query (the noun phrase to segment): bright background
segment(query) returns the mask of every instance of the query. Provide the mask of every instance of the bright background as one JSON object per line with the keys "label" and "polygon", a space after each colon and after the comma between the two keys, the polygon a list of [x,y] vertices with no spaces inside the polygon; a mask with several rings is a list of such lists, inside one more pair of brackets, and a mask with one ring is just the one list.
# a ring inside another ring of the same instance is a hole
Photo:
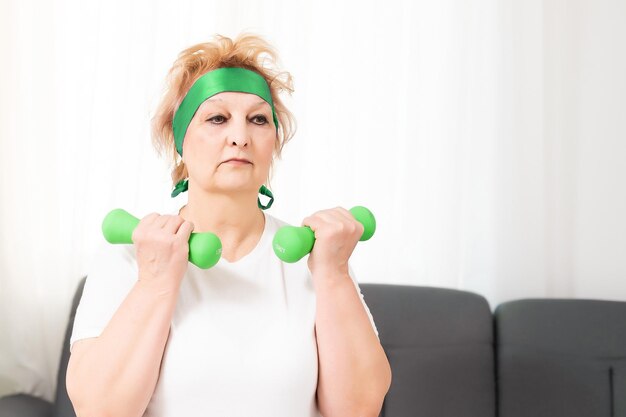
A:
{"label": "bright background", "polygon": [[298,130],[278,166],[272,182],[276,201],[268,213],[294,224],[321,208],[367,206],[377,215],[377,236],[356,248],[351,261],[358,281],[457,288],[484,294],[493,308],[503,301],[527,297],[569,297],[626,300],[626,24],[626,2],[619,0],[399,0],[346,2],[164,0],[156,1],[0,0],[0,395],[23,391],[52,400],[56,386],[56,374],[72,296],[80,278],[87,274],[92,251],[103,238],[99,227],[106,212],[119,206],[140,217],[160,207],[181,207],[186,201],[186,192],[173,199],[167,162],[159,159],[150,146],[149,122],[164,86],[165,75],[180,50],[220,33],[233,38],[244,29],[262,35],[279,50],[283,68],[294,76],[295,93],[286,99],[297,120]]}

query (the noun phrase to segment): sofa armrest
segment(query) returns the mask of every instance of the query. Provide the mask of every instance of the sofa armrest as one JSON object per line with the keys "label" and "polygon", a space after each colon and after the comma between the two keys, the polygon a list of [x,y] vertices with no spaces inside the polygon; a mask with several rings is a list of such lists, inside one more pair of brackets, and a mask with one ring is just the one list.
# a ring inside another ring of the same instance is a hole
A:
{"label": "sofa armrest", "polygon": [[0,398],[0,417],[51,417],[53,412],[53,404],[45,400],[26,394],[15,394]]}

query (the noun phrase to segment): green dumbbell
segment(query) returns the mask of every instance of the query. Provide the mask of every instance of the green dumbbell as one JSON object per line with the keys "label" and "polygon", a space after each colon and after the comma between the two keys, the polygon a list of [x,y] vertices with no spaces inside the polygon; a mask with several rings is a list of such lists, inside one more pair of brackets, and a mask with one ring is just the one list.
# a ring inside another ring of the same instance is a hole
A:
{"label": "green dumbbell", "polygon": [[[312,229],[308,226],[283,226],[276,233],[273,240],[273,248],[276,255],[283,261],[289,263],[297,262],[311,251],[315,242],[315,235]],[[376,221],[374,215],[366,208],[362,206],[355,206],[349,210],[357,221],[359,221],[364,227],[364,231],[359,241],[366,241],[372,237],[376,228]]]}
{"label": "green dumbbell", "polygon": [[[189,239],[189,261],[200,268],[207,269],[217,264],[221,256],[222,250],[222,243],[218,236],[211,232],[195,233],[192,232]],[[132,233],[141,220],[122,209],[118,208],[111,211],[105,216],[102,225],[102,231],[105,238],[109,243],[118,244],[132,244]]]}

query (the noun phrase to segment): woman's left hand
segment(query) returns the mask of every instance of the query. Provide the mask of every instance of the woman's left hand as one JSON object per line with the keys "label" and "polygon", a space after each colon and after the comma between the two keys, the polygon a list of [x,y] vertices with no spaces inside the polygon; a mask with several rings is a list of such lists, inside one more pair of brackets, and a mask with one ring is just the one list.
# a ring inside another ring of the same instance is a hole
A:
{"label": "woman's left hand", "polygon": [[303,220],[302,225],[311,227],[315,234],[315,242],[312,250],[309,255],[308,262],[309,269],[314,276],[325,276],[329,278],[340,276],[349,275],[348,261],[356,245],[364,232],[364,226],[355,219],[349,211],[341,207],[319,211]]}

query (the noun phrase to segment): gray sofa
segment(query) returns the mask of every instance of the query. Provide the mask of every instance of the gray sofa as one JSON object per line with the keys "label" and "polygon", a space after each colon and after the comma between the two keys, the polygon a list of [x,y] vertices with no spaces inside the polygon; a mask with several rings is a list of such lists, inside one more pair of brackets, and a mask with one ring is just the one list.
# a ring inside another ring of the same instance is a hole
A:
{"label": "gray sofa", "polygon": [[[498,305],[493,313],[484,297],[470,292],[440,288],[378,284],[359,284],[374,318],[393,371],[393,380],[380,415],[387,417],[626,417],[626,302],[591,300],[542,299],[517,300]],[[69,356],[69,339],[76,307],[80,299],[85,281],[83,277],[75,294],[59,368],[57,394],[54,404],[23,394],[0,398],[0,417],[69,417],[74,415],[65,387],[65,373]]]}

